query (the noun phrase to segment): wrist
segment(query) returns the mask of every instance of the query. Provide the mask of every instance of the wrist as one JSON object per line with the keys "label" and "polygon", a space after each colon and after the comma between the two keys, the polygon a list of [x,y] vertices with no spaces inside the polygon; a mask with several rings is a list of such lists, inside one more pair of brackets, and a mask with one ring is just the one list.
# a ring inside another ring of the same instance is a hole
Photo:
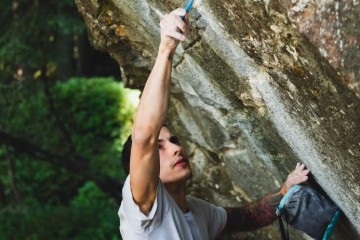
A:
{"label": "wrist", "polygon": [[286,184],[284,183],[281,188],[280,191],[280,193],[284,196],[287,192]]}
{"label": "wrist", "polygon": [[165,56],[170,59],[172,59],[173,56],[175,52],[175,49],[172,48],[164,45],[160,44],[158,52],[159,57],[160,56]]}

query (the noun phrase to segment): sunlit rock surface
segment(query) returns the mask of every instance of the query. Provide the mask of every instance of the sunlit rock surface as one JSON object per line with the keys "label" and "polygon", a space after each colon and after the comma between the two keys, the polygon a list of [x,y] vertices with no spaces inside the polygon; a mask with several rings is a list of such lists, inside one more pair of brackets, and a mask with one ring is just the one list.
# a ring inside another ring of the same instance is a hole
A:
{"label": "sunlit rock surface", "polygon": [[[305,163],[312,172],[311,182],[320,186],[341,208],[345,214],[335,231],[334,239],[358,239],[360,230],[360,99],[356,96],[359,80],[359,24],[359,1],[289,1],[285,0],[271,1],[251,0],[237,1],[202,0],[190,13],[192,28],[189,40],[178,47],[174,60],[172,94],[168,125],[182,140],[192,161],[194,176],[189,188],[190,193],[223,206],[235,206],[257,199],[269,191],[278,188],[298,161]],[[122,76],[127,86],[141,89],[154,62],[159,42],[159,23],[161,15],[179,6],[185,6],[185,1],[124,0],[94,1],[76,0],[79,10],[84,16],[92,43],[98,49],[108,52],[121,66]],[[338,34],[328,21],[340,22],[330,17],[323,19],[327,12],[323,8],[330,5],[335,9],[352,5],[346,11],[354,15],[345,22],[357,28],[353,35],[350,29],[340,29],[343,34]],[[233,236],[229,239],[280,239],[278,226],[275,224],[262,230]],[[296,240],[304,238],[300,232],[294,232]],[[350,51],[356,51],[349,59]],[[311,19],[305,24],[306,17]],[[342,36],[346,36],[341,45]],[[328,36],[323,43],[324,36]]]}

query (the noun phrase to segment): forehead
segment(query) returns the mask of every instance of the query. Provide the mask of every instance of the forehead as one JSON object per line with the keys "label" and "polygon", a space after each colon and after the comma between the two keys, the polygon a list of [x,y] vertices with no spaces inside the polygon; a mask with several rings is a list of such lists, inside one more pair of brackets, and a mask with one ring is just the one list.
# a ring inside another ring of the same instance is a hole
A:
{"label": "forehead", "polygon": [[171,137],[169,136],[173,136],[173,135],[169,129],[167,127],[163,126],[160,131],[159,138],[160,139],[165,139]]}

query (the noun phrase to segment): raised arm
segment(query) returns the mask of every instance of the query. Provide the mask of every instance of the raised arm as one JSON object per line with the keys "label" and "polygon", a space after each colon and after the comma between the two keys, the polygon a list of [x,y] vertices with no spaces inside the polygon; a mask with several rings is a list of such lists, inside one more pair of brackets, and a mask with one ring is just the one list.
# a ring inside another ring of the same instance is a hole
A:
{"label": "raised arm", "polygon": [[148,78],[135,116],[134,125],[132,131],[132,145],[130,161],[130,185],[134,200],[144,214],[148,214],[150,211],[156,196],[156,191],[159,178],[160,167],[159,162],[158,135],[167,115],[171,81],[172,57],[180,40],[184,41],[188,32],[188,16],[185,17],[184,21],[180,18],[186,14],[185,9],[177,9],[168,14],[163,16],[160,24],[161,30],[161,40],[155,64]]}
{"label": "raised arm", "polygon": [[250,203],[238,208],[225,208],[228,216],[227,219],[227,223],[225,227],[224,232],[233,232],[248,231],[256,229],[262,227],[266,226],[272,223],[277,219],[276,213],[276,208],[279,204],[282,198],[286,193],[293,185],[301,183],[307,180],[309,171],[304,165],[297,163],[295,170],[288,175],[287,179],[283,185],[280,190],[275,193],[269,194],[259,200],[255,202]]}

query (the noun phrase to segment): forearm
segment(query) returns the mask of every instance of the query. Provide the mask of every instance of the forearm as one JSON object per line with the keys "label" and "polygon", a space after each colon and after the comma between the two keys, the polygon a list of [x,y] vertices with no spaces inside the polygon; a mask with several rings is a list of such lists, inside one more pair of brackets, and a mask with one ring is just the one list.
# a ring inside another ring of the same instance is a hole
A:
{"label": "forearm", "polygon": [[[158,141],[157,140],[158,135],[166,117],[168,108],[170,91],[171,79],[170,81],[172,66],[172,56],[174,53],[179,42],[186,40],[186,36],[189,28],[188,23],[188,16],[185,16],[184,20],[180,17],[186,14],[185,9],[177,9],[168,14],[164,15],[160,23],[161,33],[161,39],[157,58],[154,66],[145,85],[135,118],[133,130],[133,139],[139,137],[141,142]],[[153,142],[150,142],[150,145],[154,145]]]}
{"label": "forearm", "polygon": [[150,137],[152,136],[157,139],[159,132],[165,120],[167,113],[170,91],[171,79],[171,71],[172,65],[171,61],[172,51],[160,46],[156,61],[147,81],[137,110],[134,122],[133,135],[140,133],[143,138]]}
{"label": "forearm", "polygon": [[228,217],[225,231],[230,232],[249,231],[266,226],[272,223],[277,219],[276,212],[276,208],[280,202],[283,196],[280,191],[275,192],[277,193],[272,193],[265,196],[261,199],[255,202],[250,203],[238,208],[224,208],[227,212]]}
{"label": "forearm", "polygon": [[169,53],[160,49],[156,61],[147,81],[136,113],[132,134],[132,146],[130,164],[130,182],[134,200],[138,205],[140,210],[147,215],[150,211],[156,196],[156,192],[160,170],[160,165],[158,151],[158,138],[160,130],[166,117],[170,88],[171,62],[169,58]]}

